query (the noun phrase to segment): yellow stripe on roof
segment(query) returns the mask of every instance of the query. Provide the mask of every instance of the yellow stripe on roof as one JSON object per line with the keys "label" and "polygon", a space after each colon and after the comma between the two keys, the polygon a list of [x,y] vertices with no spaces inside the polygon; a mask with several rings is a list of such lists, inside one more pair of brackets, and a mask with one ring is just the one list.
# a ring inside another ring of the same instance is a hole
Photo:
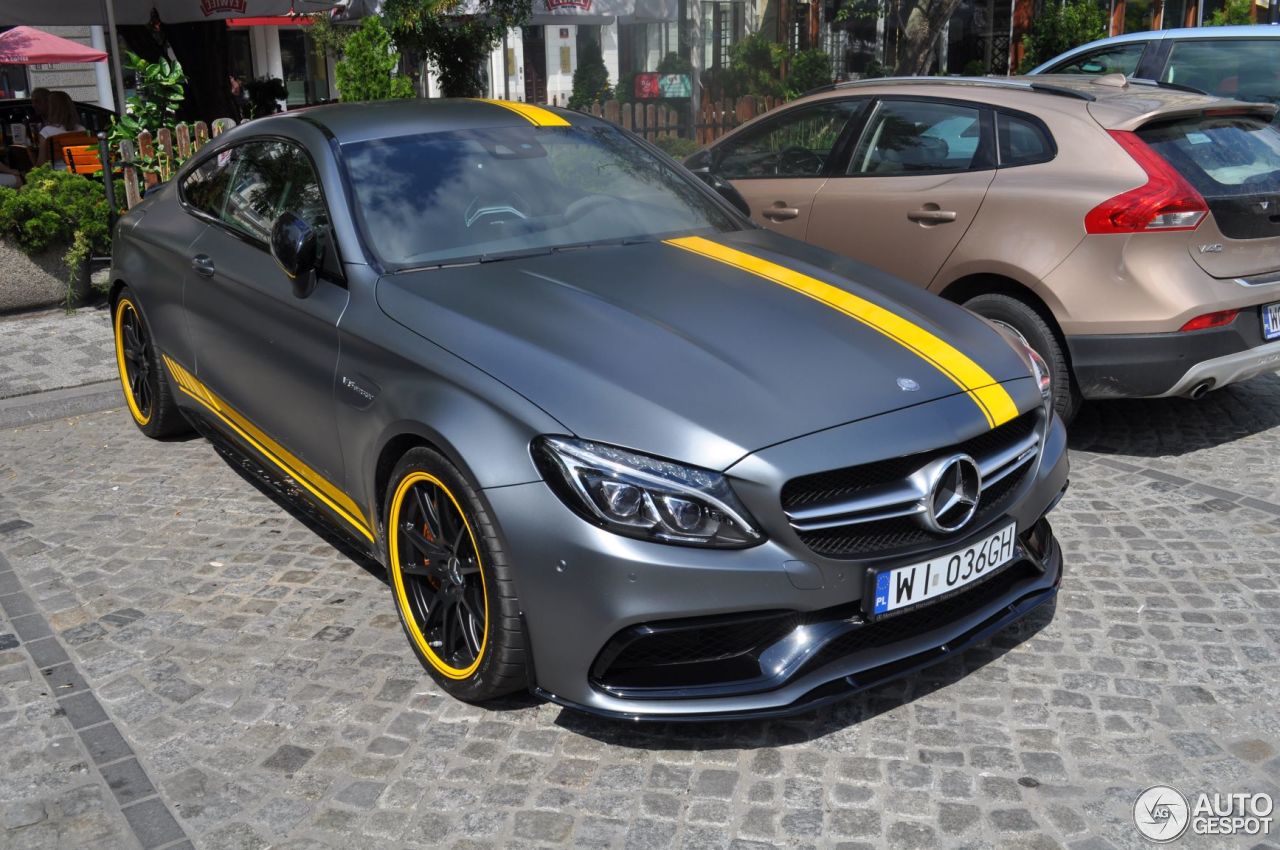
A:
{"label": "yellow stripe on roof", "polygon": [[1018,416],[1018,409],[1007,391],[977,363],[950,344],[905,318],[883,307],[840,288],[792,269],[702,237],[697,236],[667,240],[667,244],[743,270],[804,295],[844,314],[891,339],[929,363],[969,395],[984,415],[990,427],[996,427]]}
{"label": "yellow stripe on roof", "polygon": [[534,104],[496,99],[478,99],[486,103],[501,107],[520,115],[536,126],[543,127],[564,127],[571,126],[570,122],[556,113]]}

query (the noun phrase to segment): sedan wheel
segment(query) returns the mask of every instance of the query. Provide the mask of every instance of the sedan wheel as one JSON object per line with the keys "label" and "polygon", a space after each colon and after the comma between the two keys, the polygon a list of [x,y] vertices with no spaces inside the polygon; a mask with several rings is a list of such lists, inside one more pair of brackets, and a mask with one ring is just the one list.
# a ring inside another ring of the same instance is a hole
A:
{"label": "sedan wheel", "polygon": [[463,477],[436,452],[417,448],[404,457],[393,476],[387,507],[387,560],[395,602],[406,635],[423,664],[446,691],[462,699],[483,700],[525,687],[524,645],[513,588],[505,558],[482,503]]}
{"label": "sedan wheel", "polygon": [[155,438],[168,436],[189,430],[189,426],[183,417],[173,397],[171,385],[162,370],[154,344],[131,291],[126,287],[118,295],[113,308],[113,324],[117,366],[126,404],[135,423],[146,435]]}

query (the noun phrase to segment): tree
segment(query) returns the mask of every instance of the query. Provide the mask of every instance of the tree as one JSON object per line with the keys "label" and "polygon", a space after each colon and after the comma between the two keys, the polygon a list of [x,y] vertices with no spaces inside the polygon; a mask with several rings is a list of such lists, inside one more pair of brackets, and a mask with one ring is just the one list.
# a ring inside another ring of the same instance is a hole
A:
{"label": "tree", "polygon": [[1052,2],[1047,3],[1033,23],[1030,32],[1023,37],[1024,57],[1018,68],[1021,73],[1070,49],[1105,36],[1107,28],[1107,15],[1094,0],[1067,0],[1060,5]]}
{"label": "tree", "polygon": [[594,39],[588,39],[580,45],[578,53],[578,63],[573,75],[573,89],[568,103],[569,109],[584,109],[595,103],[607,100],[612,92],[600,44]]}
{"label": "tree", "polygon": [[1211,26],[1240,25],[1248,25],[1254,23],[1251,14],[1253,0],[1225,0],[1225,7],[1214,12],[1207,24]]}
{"label": "tree", "polygon": [[443,95],[447,97],[467,97],[480,95],[483,90],[482,67],[488,55],[508,28],[522,25],[529,17],[531,0],[477,0],[467,3],[467,8],[476,10],[468,14],[458,14],[462,0],[387,0],[383,7],[382,17],[399,50],[422,56],[430,63],[437,76]]}
{"label": "tree", "polygon": [[368,16],[361,21],[359,28],[344,39],[342,46],[342,57],[335,66],[339,94],[343,101],[372,101],[412,97],[414,93],[410,80],[395,74],[400,57],[391,47],[391,37],[377,16]]}
{"label": "tree", "polygon": [[898,3],[888,0],[894,6],[899,32],[898,48],[895,75],[916,75],[928,72],[935,56],[938,42],[946,25],[959,5],[961,0],[917,0]]}

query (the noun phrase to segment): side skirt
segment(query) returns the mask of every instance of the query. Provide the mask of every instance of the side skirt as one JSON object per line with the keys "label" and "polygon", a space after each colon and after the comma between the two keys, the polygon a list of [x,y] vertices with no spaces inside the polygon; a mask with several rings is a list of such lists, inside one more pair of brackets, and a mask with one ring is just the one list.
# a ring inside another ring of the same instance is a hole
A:
{"label": "side skirt", "polygon": [[378,548],[363,536],[354,532],[346,521],[321,501],[313,497],[308,490],[255,449],[195,406],[182,404],[183,413],[200,435],[209,441],[220,454],[239,471],[263,488],[288,510],[329,540],[336,547],[364,559],[371,558],[382,566]]}

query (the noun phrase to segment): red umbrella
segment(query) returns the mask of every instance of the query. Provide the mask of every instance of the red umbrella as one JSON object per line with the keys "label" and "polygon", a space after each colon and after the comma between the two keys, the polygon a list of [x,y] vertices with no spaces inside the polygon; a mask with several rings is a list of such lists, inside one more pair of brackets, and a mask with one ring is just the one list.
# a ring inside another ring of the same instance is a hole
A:
{"label": "red umbrella", "polygon": [[22,65],[64,63],[85,63],[106,61],[107,53],[73,41],[27,26],[19,26],[0,34],[0,64]]}

